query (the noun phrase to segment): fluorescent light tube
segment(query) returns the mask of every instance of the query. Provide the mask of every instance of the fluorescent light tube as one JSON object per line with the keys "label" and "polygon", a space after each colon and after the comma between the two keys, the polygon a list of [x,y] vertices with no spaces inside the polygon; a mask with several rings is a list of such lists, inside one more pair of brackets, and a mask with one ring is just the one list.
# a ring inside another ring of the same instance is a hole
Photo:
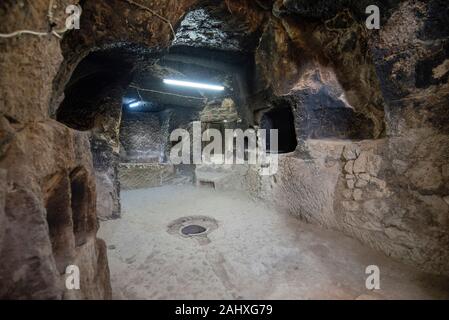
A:
{"label": "fluorescent light tube", "polygon": [[186,81],[182,81],[170,79],[165,79],[162,81],[166,84],[179,86],[186,87],[202,89],[217,91],[224,91],[225,89],[223,86],[206,84],[193,82]]}
{"label": "fluorescent light tube", "polygon": [[129,108],[136,108],[140,106],[141,105],[141,101],[136,101],[138,102],[133,102],[129,104]]}

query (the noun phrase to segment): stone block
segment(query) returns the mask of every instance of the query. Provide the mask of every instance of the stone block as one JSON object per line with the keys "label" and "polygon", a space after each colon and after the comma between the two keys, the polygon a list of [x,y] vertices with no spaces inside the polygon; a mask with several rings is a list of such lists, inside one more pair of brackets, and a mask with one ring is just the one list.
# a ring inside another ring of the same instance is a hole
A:
{"label": "stone block", "polygon": [[366,151],[362,151],[360,155],[354,162],[354,164],[353,169],[354,173],[362,173],[366,172],[367,163],[368,159],[368,154]]}
{"label": "stone block", "polygon": [[349,161],[348,161],[344,167],[344,171],[348,174],[353,174],[353,170],[354,162],[355,161],[351,160]]}

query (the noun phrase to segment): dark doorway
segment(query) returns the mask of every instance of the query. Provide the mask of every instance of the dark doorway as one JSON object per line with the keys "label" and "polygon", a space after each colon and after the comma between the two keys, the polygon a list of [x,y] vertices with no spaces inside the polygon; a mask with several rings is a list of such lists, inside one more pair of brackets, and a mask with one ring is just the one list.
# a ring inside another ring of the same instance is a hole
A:
{"label": "dark doorway", "polygon": [[270,152],[272,145],[269,132],[268,130],[274,129],[278,129],[278,153],[289,153],[295,151],[297,146],[297,140],[294,122],[294,117],[292,112],[289,107],[283,107],[279,108],[276,108],[269,111],[264,114],[261,121],[261,128],[267,130],[267,135],[266,142],[267,146],[267,151]]}

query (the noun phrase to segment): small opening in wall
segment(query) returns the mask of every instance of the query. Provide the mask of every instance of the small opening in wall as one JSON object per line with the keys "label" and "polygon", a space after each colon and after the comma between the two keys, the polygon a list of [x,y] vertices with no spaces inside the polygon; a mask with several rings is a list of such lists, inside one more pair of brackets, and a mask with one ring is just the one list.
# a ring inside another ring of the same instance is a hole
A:
{"label": "small opening in wall", "polygon": [[70,199],[69,182],[67,176],[56,176],[48,180],[46,191],[47,197],[46,202],[47,220],[54,259],[58,270],[62,274],[65,270],[66,264],[70,260],[71,250],[74,248],[72,223],[70,209]]}
{"label": "small opening in wall", "polygon": [[132,66],[132,63],[128,61],[124,53],[109,50],[96,52],[90,54],[78,64],[64,90],[64,98],[56,113],[56,120],[73,129],[81,131],[87,131],[95,128],[97,116],[105,111],[103,106],[107,105],[108,100],[114,101],[118,99],[116,91],[123,92],[122,88],[129,83]]}
{"label": "small opening in wall", "polygon": [[89,192],[87,188],[86,173],[83,171],[76,171],[72,174],[71,187],[71,202],[73,225],[73,229],[75,237],[75,245],[78,247],[86,243],[87,235],[89,229],[88,222],[89,198]]}
{"label": "small opening in wall", "polygon": [[297,139],[295,127],[294,122],[294,118],[293,113],[289,107],[279,107],[281,108],[276,108],[269,111],[264,114],[261,121],[261,129],[267,129],[267,134],[266,143],[267,151],[270,152],[272,146],[271,145],[270,134],[269,130],[276,129],[278,130],[278,153],[289,153],[295,151],[297,146]]}

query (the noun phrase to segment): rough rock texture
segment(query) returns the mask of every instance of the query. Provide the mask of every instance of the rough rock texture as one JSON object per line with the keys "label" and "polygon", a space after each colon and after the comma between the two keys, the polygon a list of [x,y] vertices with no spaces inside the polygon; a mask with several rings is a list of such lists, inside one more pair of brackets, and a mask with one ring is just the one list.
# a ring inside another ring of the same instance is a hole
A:
{"label": "rough rock texture", "polygon": [[[105,245],[95,237],[97,227],[95,181],[88,138],[48,118],[54,114],[63,98],[63,91],[78,63],[93,49],[127,41],[136,44],[159,48],[168,45],[171,36],[168,24],[146,12],[122,1],[85,1],[81,30],[68,33],[65,37],[61,49],[60,40],[53,36],[44,37],[26,36],[0,40],[0,81],[1,141],[0,168],[3,175],[7,174],[7,179],[2,179],[1,205],[0,216],[2,220],[1,229],[0,297],[12,299],[75,298],[103,299],[111,296]],[[48,1],[39,0],[30,2],[3,1],[0,5],[0,30],[5,33],[20,29],[48,30]],[[81,270],[81,290],[70,292],[65,291],[62,273],[66,264],[78,264]],[[169,17],[174,23],[194,1],[154,2],[150,6],[165,8],[163,15]],[[54,14],[59,28],[63,26],[65,19],[65,7],[74,1],[58,1]]]}
{"label": "rough rock texture", "polygon": [[6,190],[7,185],[6,181],[7,175],[7,171],[1,168],[0,173],[0,204],[0,251],[1,253],[3,243],[3,239],[5,234],[6,220],[5,210],[6,198]]}
{"label": "rough rock texture", "polygon": [[[233,30],[223,20],[219,13],[212,12],[206,8],[201,8],[196,10],[189,12],[181,23],[176,34],[176,39],[172,44],[176,46],[192,46],[204,48],[216,49],[234,51],[241,51],[243,46],[248,44],[241,40],[245,39],[245,35],[237,29]],[[222,13],[221,16],[232,17],[232,16]],[[214,15],[220,15],[216,19]]]}
{"label": "rough rock texture", "polygon": [[281,0],[282,3],[288,11],[292,12],[301,17],[306,18],[319,19],[324,21],[332,18],[339,13],[345,10],[349,11],[358,20],[365,20],[366,17],[365,10],[369,5],[377,5],[382,13],[381,21],[385,21],[389,16],[391,10],[396,8],[396,7],[402,0],[336,0],[332,1],[322,0],[315,1],[309,0]]}
{"label": "rough rock texture", "polygon": [[127,154],[120,160],[123,162],[135,162],[139,163],[150,162],[156,162],[163,161],[165,154],[165,140],[169,135],[167,126],[164,126],[160,113],[138,112],[132,112],[128,111],[124,113],[123,120],[121,124],[120,139],[123,148],[122,152]]}
{"label": "rough rock texture", "polygon": [[239,120],[239,115],[236,108],[235,102],[230,98],[226,98],[221,101],[213,101],[207,104],[205,108],[201,111],[200,116],[200,120],[203,122],[235,122]]}
{"label": "rough rock texture", "polygon": [[175,167],[169,164],[147,163],[122,163],[119,168],[119,174],[121,185],[123,190],[129,190],[149,188],[158,187],[171,182],[175,175]]}
{"label": "rough rock texture", "polygon": [[[382,136],[385,127],[384,123],[383,100],[375,70],[367,44],[368,39],[364,27],[355,20],[348,13],[344,12],[324,23],[313,22],[309,24],[298,24],[294,17],[287,15],[282,19],[272,18],[265,29],[256,52],[256,88],[260,91],[265,91],[271,89],[276,96],[297,94],[302,95],[303,105],[319,103],[316,107],[324,107],[323,98],[341,104],[341,100],[354,109],[353,114],[355,122],[368,123],[372,126],[371,135],[375,138]],[[348,109],[341,108],[334,111],[334,115],[348,113]],[[329,92],[329,87],[333,87],[334,94]]]}
{"label": "rough rock texture", "polygon": [[[210,3],[204,2],[202,6],[187,13],[176,32],[176,38],[172,45],[175,47],[180,46],[223,50],[229,52],[252,52],[257,45],[263,24],[268,15],[271,0],[258,2],[247,0],[229,0],[225,1],[210,1]],[[260,5],[264,2],[268,3],[265,7]]]}
{"label": "rough rock texture", "polygon": [[[13,136],[7,143],[8,152],[1,156],[0,166],[7,175],[5,181],[5,216],[0,269],[1,297],[10,299],[17,298],[46,298],[51,299],[70,298],[89,299],[111,297],[105,247],[104,243],[96,238],[97,226],[95,206],[95,182],[87,135],[71,130],[52,120],[25,124],[12,124],[7,121],[2,121],[2,132],[10,132]],[[70,292],[65,289],[64,282],[65,267],[72,264],[79,265],[81,273],[82,290]]]}
{"label": "rough rock texture", "polygon": [[[24,122],[45,120],[49,115],[48,105],[52,92],[52,82],[63,59],[60,49],[59,40],[53,36],[45,37],[38,37],[28,36],[8,40],[0,39],[0,64],[1,68],[0,81],[1,94],[0,99],[1,112],[5,114],[14,121]],[[28,29],[46,32],[50,26],[47,17],[48,11],[48,1],[35,1],[21,4],[15,1],[3,1],[0,5],[0,26],[2,34],[19,29]],[[79,1],[64,0],[59,2],[58,10],[54,11],[55,20],[59,22],[57,28],[63,27],[61,21],[65,21],[65,12],[60,8],[64,8],[69,4],[75,4]]]}
{"label": "rough rock texture", "polygon": [[[0,298],[107,298],[111,296],[105,247],[104,243],[96,239],[95,182],[88,138],[48,119],[49,115],[54,114],[63,97],[64,88],[76,66],[96,45],[101,46],[128,40],[135,43],[167,45],[170,38],[169,25],[159,19],[153,20],[151,14],[130,5],[123,1],[86,1],[82,24],[82,32],[70,32],[63,41],[63,57],[59,40],[53,36],[43,37],[23,36],[16,39],[0,40],[1,60],[0,92],[1,114],[1,143],[0,166],[7,179],[2,179],[2,185],[0,218],[2,222],[0,247],[2,251]],[[1,20],[0,27],[2,33],[24,28],[47,30],[48,1],[36,1],[24,3],[7,1],[0,4]],[[81,270],[81,291],[65,292],[61,274],[66,264],[78,264]],[[165,10],[175,17],[193,2],[182,2],[164,3]],[[74,1],[58,1],[54,14],[60,29],[65,21],[65,7]],[[148,28],[153,28],[156,37],[148,37]],[[104,30],[116,34],[104,37]],[[109,22],[115,19],[114,28],[109,28]],[[155,7],[161,4],[153,2]]]}
{"label": "rough rock texture", "polygon": [[[254,104],[254,111],[270,109],[265,100],[287,99],[300,115],[314,114],[309,121],[297,122],[311,126],[311,131],[298,132],[298,147],[295,153],[282,157],[278,176],[262,177],[249,173],[246,177],[254,193],[307,220],[343,231],[388,254],[432,272],[449,274],[447,201],[449,194],[448,158],[449,152],[448,110],[449,90],[447,2],[442,0],[420,1],[378,1],[384,12],[381,31],[367,31],[364,26],[364,1],[336,1],[331,5],[322,1],[286,0],[271,1],[230,0],[221,2],[220,14],[230,14],[246,34],[261,36],[247,52],[255,51],[255,101],[265,101],[260,105]],[[80,61],[93,51],[118,50],[132,56],[131,68],[153,60],[170,46],[173,37],[169,24],[151,13],[123,0],[82,1],[84,12],[80,30],[67,33],[61,43],[55,36],[44,37],[26,36],[0,40],[0,224],[0,298],[107,298],[111,296],[104,242],[97,239],[95,178],[88,136],[49,119],[57,114],[70,80]],[[48,0],[21,2],[7,0],[0,3],[0,31],[7,32],[22,29],[48,30]],[[169,20],[175,28],[198,0],[140,1]],[[65,292],[61,274],[69,262],[81,267],[82,291]],[[375,141],[345,142],[313,141],[305,138],[332,137],[380,139]],[[62,27],[65,18],[64,7],[73,1],[60,0],[55,13],[57,26]],[[324,127],[346,116],[355,120],[324,133]],[[309,125],[316,119],[323,119],[322,125]],[[336,102],[340,107],[329,110]]]}
{"label": "rough rock texture", "polygon": [[117,172],[119,161],[119,130],[121,118],[122,100],[123,95],[129,82],[132,64],[118,54],[110,51],[106,51],[109,55],[104,52],[91,54],[77,66],[64,92],[65,98],[56,112],[57,120],[76,130],[83,130],[91,132],[91,147],[97,183],[97,214],[100,219],[116,218],[120,216],[120,204],[119,197],[120,187]]}
{"label": "rough rock texture", "polygon": [[249,170],[249,165],[224,165],[204,164],[202,165],[197,165],[195,169],[195,177],[196,185],[199,186],[209,187],[218,190],[225,191],[234,190],[244,191],[247,189],[246,182],[246,176]]}
{"label": "rough rock texture", "polygon": [[[373,122],[373,137],[387,136],[381,140],[353,142],[300,140],[296,153],[281,157],[279,173],[271,178],[248,174],[249,186],[261,197],[273,201],[280,207],[309,221],[341,230],[394,257],[415,265],[427,271],[444,274],[449,274],[449,229],[448,220],[449,208],[444,200],[448,193],[446,164],[449,160],[447,126],[448,113],[447,50],[449,29],[443,1],[405,1],[389,5],[380,31],[365,31],[356,14],[354,19],[349,10],[320,11],[319,2],[283,1],[296,14],[320,18],[312,28],[306,25],[297,25],[289,12],[278,3],[289,38],[281,28],[266,31],[282,41],[270,42],[272,49],[259,48],[260,79],[277,95],[286,95],[281,98],[299,111],[306,105],[324,105],[318,98],[296,99],[296,74],[304,76],[317,70],[316,64],[331,67],[345,92],[347,103]],[[299,46],[306,54],[301,53],[302,59],[289,59],[277,68],[266,69],[268,60],[276,61],[290,53],[282,43]],[[320,132],[320,126],[298,120],[297,125],[298,137],[306,136],[298,123],[307,123]],[[314,82],[299,80],[299,87],[314,88]],[[322,55],[314,56],[313,47],[320,48]],[[285,81],[273,80],[277,79],[286,74]],[[275,56],[266,60],[266,52]],[[385,119],[381,116],[385,107]]]}
{"label": "rough rock texture", "polygon": [[[443,197],[434,194],[423,195],[418,192],[405,192],[398,182],[398,177],[391,175],[391,171],[387,140],[370,141],[366,140],[358,143],[317,140],[308,140],[303,147],[309,152],[307,158],[293,154],[280,157],[279,171],[274,177],[259,177],[255,171],[248,173],[247,181],[253,193],[265,199],[270,199],[282,210],[298,216],[306,221],[341,230],[394,257],[419,266],[426,271],[447,274],[448,253],[446,249],[448,244],[449,208]],[[428,184],[424,173],[420,172],[424,185]]]}
{"label": "rough rock texture", "polygon": [[[105,243],[96,238],[95,185],[88,137],[49,119],[49,104],[52,91],[52,81],[62,60],[59,42],[54,36],[44,37],[23,36],[19,38],[0,41],[0,67],[2,71],[0,79],[1,144],[0,161],[2,176],[2,208],[0,216],[2,221],[0,276],[0,297],[11,299],[52,299],[71,298],[88,299],[111,298],[111,293]],[[47,30],[47,1],[26,2],[25,7],[7,0],[0,5],[2,19],[0,26],[2,32],[23,28]],[[65,265],[74,264],[80,266],[82,290],[69,292],[65,289],[64,282]],[[55,18],[63,21],[64,10],[57,10]],[[75,1],[59,1],[59,9]]]}
{"label": "rough rock texture", "polygon": [[[402,205],[391,208],[396,219],[387,233],[396,243],[407,234],[412,238],[413,247],[412,251],[403,243],[402,248],[412,260],[416,260],[422,267],[448,273],[448,253],[446,249],[449,243],[448,208],[444,207],[442,199],[449,193],[448,180],[442,174],[444,165],[449,161],[448,111],[447,106],[449,99],[448,69],[445,63],[449,57],[448,44],[449,34],[447,5],[441,1],[422,1],[401,3],[382,29],[370,42],[379,76],[382,80],[381,86],[387,105],[386,111],[388,140],[387,147],[388,170],[386,175],[387,181],[395,190],[391,200]],[[436,247],[436,238],[440,246]]]}
{"label": "rough rock texture", "polygon": [[330,69],[317,64],[313,64],[304,71],[305,74],[299,85],[298,83],[290,94],[272,98],[258,105],[265,105],[275,110],[287,106],[291,108],[295,114],[295,125],[297,129],[297,136],[302,140],[311,138],[316,139],[330,138],[337,139],[367,139],[374,138],[377,133],[375,125],[372,120],[364,114],[356,111],[348,102],[344,91],[336,78],[335,72]]}
{"label": "rough rock texture", "polygon": [[[93,156],[93,161],[95,172],[97,188],[97,216],[101,219],[108,219],[120,217],[120,183],[118,177],[118,168],[120,161],[120,148],[119,131],[122,113],[121,96],[116,96],[112,95],[112,98],[107,99],[100,106],[100,112],[95,119],[95,126],[91,133],[91,149]],[[124,90],[119,90],[120,94]]]}

